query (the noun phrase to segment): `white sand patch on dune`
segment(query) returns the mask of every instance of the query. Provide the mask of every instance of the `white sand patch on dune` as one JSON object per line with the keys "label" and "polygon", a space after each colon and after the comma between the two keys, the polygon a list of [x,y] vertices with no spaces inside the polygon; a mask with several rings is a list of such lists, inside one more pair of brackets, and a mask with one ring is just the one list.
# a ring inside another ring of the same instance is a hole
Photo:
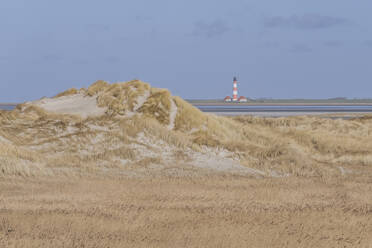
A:
{"label": "white sand patch on dune", "polygon": [[265,176],[266,174],[262,171],[255,169],[249,168],[241,165],[239,162],[235,160],[230,158],[226,158],[218,156],[213,156],[210,154],[196,154],[192,157],[193,161],[189,164],[191,165],[200,168],[214,170],[218,171],[231,172],[261,176]]}
{"label": "white sand patch on dune", "polygon": [[142,95],[137,97],[136,101],[136,105],[134,106],[133,111],[135,112],[140,108],[142,107],[145,102],[146,102],[150,95],[150,91],[148,90]]}
{"label": "white sand patch on dune", "polygon": [[79,115],[84,118],[91,116],[98,116],[102,115],[106,112],[106,108],[102,108],[97,106],[97,101],[96,97],[85,96],[82,94],[74,94],[76,95],[64,96],[56,98],[45,98],[31,103],[29,104],[35,105],[42,108],[48,112],[62,114],[66,114]]}
{"label": "white sand patch on dune", "polygon": [[352,170],[346,169],[340,166],[337,168],[339,169],[342,176],[344,176],[348,174],[352,174],[354,172]]}
{"label": "white sand patch on dune", "polygon": [[216,148],[216,149],[205,147],[203,153],[191,153],[190,156],[193,160],[189,164],[195,167],[219,171],[230,172],[245,174],[259,176],[266,176],[265,172],[255,169],[246,167],[241,165],[238,158],[234,157],[234,153],[232,153],[224,149]]}
{"label": "white sand patch on dune", "polygon": [[130,144],[130,148],[135,150],[138,157],[138,159],[145,158],[154,158],[161,157],[164,164],[173,165],[173,166],[180,163],[194,168],[198,168],[222,172],[229,172],[242,174],[256,176],[266,176],[265,172],[259,170],[246,167],[240,164],[239,158],[234,153],[221,148],[213,148],[203,147],[201,152],[197,152],[189,148],[184,149],[185,153],[190,160],[188,161],[175,161],[173,156],[177,148],[161,140],[149,137],[145,132],[142,132],[137,135],[136,140],[139,143],[134,143]]}
{"label": "white sand patch on dune", "polygon": [[7,139],[5,138],[0,135],[0,142],[3,143],[10,144],[11,142]]}
{"label": "white sand patch on dune", "polygon": [[138,133],[136,139],[137,143],[134,143],[130,144],[130,148],[136,150],[136,155],[137,153],[138,157],[145,158],[149,158],[150,157],[155,158],[160,156],[166,158],[172,156],[170,155],[172,154],[167,152],[171,149],[169,145],[159,140],[154,139],[148,136],[143,132],[139,132],[141,133]]}
{"label": "white sand patch on dune", "polygon": [[338,167],[341,173],[342,176],[343,174],[343,177],[346,173],[345,169],[342,167],[340,166]]}
{"label": "white sand patch on dune", "polygon": [[107,126],[102,126],[91,124],[88,125],[89,129],[96,131],[102,131],[109,132],[110,130],[111,129]]}
{"label": "white sand patch on dune", "polygon": [[170,117],[170,122],[168,126],[169,131],[170,130],[174,129],[175,125],[175,121],[177,114],[178,110],[177,106],[172,98],[171,100],[170,116],[169,119]]}

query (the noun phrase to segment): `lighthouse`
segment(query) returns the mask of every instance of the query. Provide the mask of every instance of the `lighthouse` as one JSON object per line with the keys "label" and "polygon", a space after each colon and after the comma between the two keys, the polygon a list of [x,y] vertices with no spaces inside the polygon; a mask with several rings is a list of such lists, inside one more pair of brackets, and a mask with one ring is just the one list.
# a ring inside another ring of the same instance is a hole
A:
{"label": "lighthouse", "polygon": [[227,102],[246,102],[249,100],[246,97],[242,96],[241,95],[238,99],[238,84],[237,79],[235,76],[233,79],[233,94],[232,98],[229,96],[225,97],[224,101]]}
{"label": "lighthouse", "polygon": [[238,92],[237,83],[237,79],[238,78],[234,77],[233,82],[233,99],[231,99],[235,102],[238,101]]}

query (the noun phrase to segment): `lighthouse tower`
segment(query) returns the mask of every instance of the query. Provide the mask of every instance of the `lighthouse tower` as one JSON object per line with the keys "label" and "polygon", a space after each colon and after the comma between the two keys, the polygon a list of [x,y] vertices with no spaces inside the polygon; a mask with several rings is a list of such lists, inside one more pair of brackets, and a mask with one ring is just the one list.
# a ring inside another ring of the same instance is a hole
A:
{"label": "lighthouse tower", "polygon": [[233,102],[238,101],[238,94],[237,83],[237,79],[238,78],[234,77],[233,82],[233,99],[231,100],[235,101]]}
{"label": "lighthouse tower", "polygon": [[231,96],[229,96],[225,97],[224,101],[227,102],[237,102],[241,103],[244,102],[248,102],[248,99],[246,97],[242,96],[241,95],[238,99],[238,92],[237,83],[238,85],[237,79],[235,76],[233,79],[233,95],[231,99]]}

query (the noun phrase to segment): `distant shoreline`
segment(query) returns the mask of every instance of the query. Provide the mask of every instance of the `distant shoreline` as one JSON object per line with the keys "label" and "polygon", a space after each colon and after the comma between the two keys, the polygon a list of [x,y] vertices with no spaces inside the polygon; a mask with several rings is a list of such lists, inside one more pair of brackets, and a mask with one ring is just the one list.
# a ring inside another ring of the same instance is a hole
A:
{"label": "distant shoreline", "polygon": [[19,104],[17,103],[0,103],[0,106],[16,106]]}
{"label": "distant shoreline", "polygon": [[10,111],[14,109],[15,109],[18,104],[12,103],[0,103],[0,111],[5,111],[3,110],[8,111]]}
{"label": "distant shoreline", "polygon": [[312,99],[303,99],[305,100],[299,99],[274,99],[270,100],[252,100],[244,103],[234,102],[225,102],[222,100],[185,100],[193,105],[200,106],[318,106],[322,105],[329,106],[372,106],[372,99],[368,99],[342,100]]}

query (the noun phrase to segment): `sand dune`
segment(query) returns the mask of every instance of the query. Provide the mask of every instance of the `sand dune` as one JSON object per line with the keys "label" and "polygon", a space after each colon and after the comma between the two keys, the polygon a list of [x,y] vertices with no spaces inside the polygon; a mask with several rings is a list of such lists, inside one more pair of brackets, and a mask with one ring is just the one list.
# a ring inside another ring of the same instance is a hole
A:
{"label": "sand dune", "polygon": [[[372,120],[366,117],[347,120],[333,120],[314,117],[264,118],[246,116],[226,117],[203,113],[178,97],[173,97],[168,90],[152,88],[149,84],[138,81],[111,84],[99,80],[87,89],[76,90],[72,89],[62,93],[53,98],[46,98],[20,105],[12,112],[1,112],[1,143],[10,142],[14,146],[0,153],[0,157],[25,160],[24,156],[19,156],[18,148],[29,154],[26,158],[30,167],[28,173],[41,164],[51,169],[56,174],[89,172],[114,174],[118,171],[123,174],[138,175],[149,170],[153,173],[173,172],[188,174],[190,168],[248,174],[253,176],[280,177],[294,175],[308,176],[345,175],[362,172],[361,168],[372,164],[372,143],[369,137],[372,129]],[[36,173],[43,173],[37,168]]]}

